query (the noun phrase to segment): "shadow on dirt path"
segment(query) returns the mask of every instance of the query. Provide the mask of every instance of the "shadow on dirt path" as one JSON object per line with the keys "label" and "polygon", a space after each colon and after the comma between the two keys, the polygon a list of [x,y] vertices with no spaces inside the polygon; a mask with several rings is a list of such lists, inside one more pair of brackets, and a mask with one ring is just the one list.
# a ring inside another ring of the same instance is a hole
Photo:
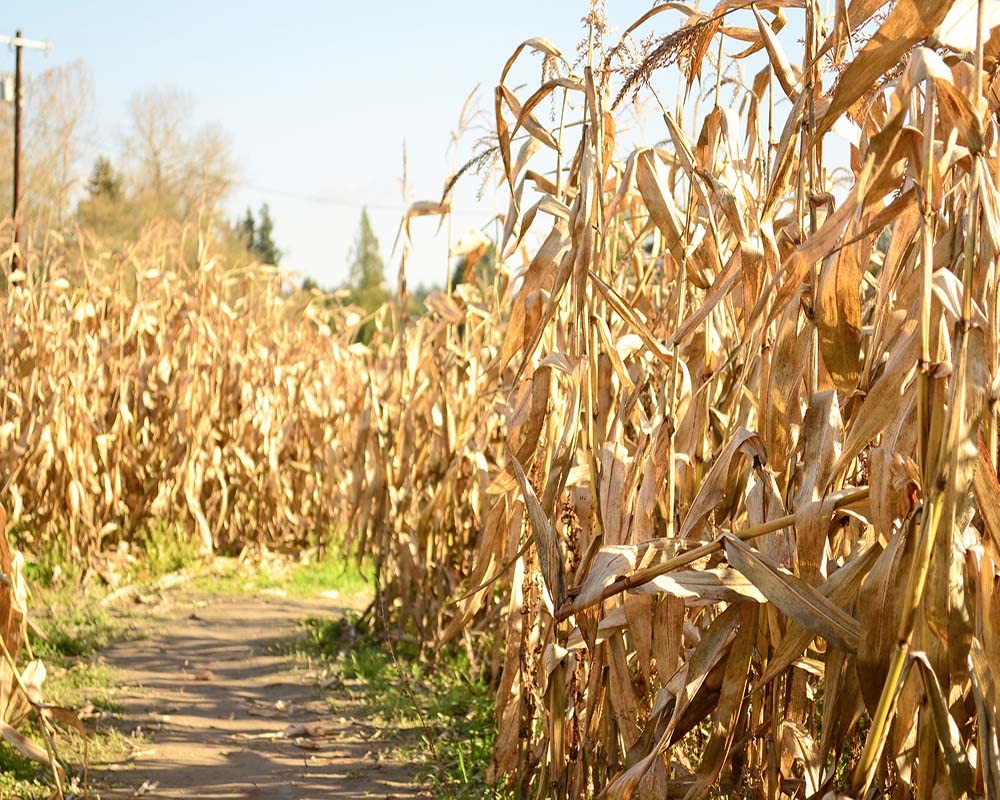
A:
{"label": "shadow on dirt path", "polygon": [[139,797],[214,800],[257,798],[264,800],[318,800],[322,798],[408,798],[421,796],[413,782],[413,769],[392,755],[405,733],[381,730],[366,721],[364,708],[356,701],[319,692],[316,673],[287,653],[296,635],[296,624],[308,616],[331,616],[346,612],[333,601],[204,596],[165,605],[137,619],[147,638],[117,644],[104,653],[108,664],[116,670],[122,689],[115,699],[121,708],[113,724],[126,734],[144,737],[147,743],[129,764],[96,766],[92,774],[103,800]]}

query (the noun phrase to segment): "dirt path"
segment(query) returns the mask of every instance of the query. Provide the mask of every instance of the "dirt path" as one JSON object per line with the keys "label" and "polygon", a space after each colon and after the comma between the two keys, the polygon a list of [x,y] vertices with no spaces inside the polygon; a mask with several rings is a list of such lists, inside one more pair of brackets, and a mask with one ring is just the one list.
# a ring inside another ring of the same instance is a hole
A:
{"label": "dirt path", "polygon": [[146,738],[132,763],[93,772],[102,800],[128,798],[306,800],[325,798],[401,798],[421,796],[411,783],[413,769],[393,758],[393,736],[366,722],[361,703],[318,688],[316,672],[280,646],[294,641],[297,623],[308,616],[344,613],[334,602],[233,597],[175,600],[138,618],[147,638],[117,644],[104,654],[124,687],[115,699],[122,707],[113,724],[126,734]]}

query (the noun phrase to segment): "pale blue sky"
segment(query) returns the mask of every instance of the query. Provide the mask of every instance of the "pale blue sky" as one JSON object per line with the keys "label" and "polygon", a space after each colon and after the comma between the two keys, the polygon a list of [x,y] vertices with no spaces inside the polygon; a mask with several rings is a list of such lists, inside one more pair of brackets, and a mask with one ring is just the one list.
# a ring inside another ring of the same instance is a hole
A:
{"label": "pale blue sky", "polygon": [[[489,109],[502,64],[520,40],[541,34],[571,53],[582,36],[580,20],[589,6],[586,0],[507,0],[502,4],[471,0],[426,0],[422,2],[215,2],[56,2],[52,0],[13,0],[0,13],[4,34],[20,27],[28,37],[52,40],[51,54],[26,53],[28,71],[82,58],[91,68],[96,96],[96,146],[113,153],[131,93],[149,87],[177,87],[193,96],[197,121],[219,123],[229,135],[240,167],[240,180],[229,207],[233,216],[248,205],[271,204],[278,244],[288,252],[284,263],[330,286],[343,280],[362,204],[369,206],[384,255],[388,257],[402,208],[399,186],[403,140],[408,146],[411,199],[438,198],[451,162],[446,148],[467,94],[480,83],[481,107]],[[411,260],[411,283],[441,281],[445,267],[445,235],[435,236],[436,222],[427,219],[414,222],[416,249]],[[482,224],[498,208],[490,191],[477,205],[475,178],[456,197],[455,235]],[[609,20],[621,31],[652,4],[652,0],[609,0]],[[678,14],[665,14],[660,29],[681,23]],[[460,150],[459,163],[471,153],[472,136]],[[322,196],[338,202],[313,202],[294,195]],[[394,277],[397,263],[390,263],[386,272]]]}

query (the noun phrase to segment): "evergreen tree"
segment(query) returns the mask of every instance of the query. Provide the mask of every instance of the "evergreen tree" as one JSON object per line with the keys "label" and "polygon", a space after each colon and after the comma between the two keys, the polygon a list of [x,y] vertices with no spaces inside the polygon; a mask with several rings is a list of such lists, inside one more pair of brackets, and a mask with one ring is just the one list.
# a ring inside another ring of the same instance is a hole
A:
{"label": "evergreen tree", "polygon": [[92,200],[99,196],[110,202],[115,202],[121,199],[123,192],[123,179],[114,169],[109,159],[104,156],[99,156],[95,163],[87,183],[87,190]]}
{"label": "evergreen tree", "polygon": [[379,253],[379,246],[378,241],[372,229],[366,208],[363,208],[360,220],[358,234],[355,242],[350,269],[350,288],[356,293],[382,291],[384,282],[384,264]]}
{"label": "evergreen tree", "polygon": [[137,235],[141,220],[141,215],[137,215],[133,204],[126,194],[122,175],[115,170],[108,157],[101,156],[96,160],[86,185],[87,196],[79,201],[77,208],[77,219],[82,227],[90,230],[100,238],[122,240]]}
{"label": "evergreen tree", "polygon": [[277,247],[273,239],[273,221],[270,215],[269,207],[265,202],[259,210],[259,220],[255,218],[252,210],[248,207],[244,218],[236,223],[236,234],[243,241],[248,252],[259,261],[266,264],[279,265],[282,253]]}
{"label": "evergreen tree", "polygon": [[251,208],[247,207],[246,214],[244,218],[236,224],[237,235],[243,240],[248,251],[253,251],[255,238],[256,224]]}
{"label": "evergreen tree", "polygon": [[[349,276],[350,302],[369,313],[375,312],[387,299],[388,295],[384,285],[384,263],[379,253],[378,241],[371,226],[367,210],[363,208],[351,259]],[[370,320],[359,331],[358,338],[362,341],[370,341],[375,327]]]}
{"label": "evergreen tree", "polygon": [[261,206],[259,214],[259,221],[254,234],[252,249],[256,256],[264,263],[279,266],[282,253],[277,247],[273,239],[273,221],[270,215],[269,207],[266,203]]}

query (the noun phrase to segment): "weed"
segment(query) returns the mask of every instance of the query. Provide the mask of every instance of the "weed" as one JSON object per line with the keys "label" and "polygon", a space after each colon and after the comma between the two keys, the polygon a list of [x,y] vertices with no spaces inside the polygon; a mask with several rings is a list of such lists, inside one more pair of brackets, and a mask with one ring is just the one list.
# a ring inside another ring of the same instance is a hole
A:
{"label": "weed", "polygon": [[[35,637],[32,642],[34,654],[46,663],[47,675],[42,694],[48,703],[75,709],[90,708],[109,713],[119,713],[122,707],[113,699],[121,683],[114,671],[98,657],[97,652],[130,633],[125,622],[110,615],[89,593],[71,590],[67,584],[61,583],[35,591],[36,606],[44,610],[32,618],[43,637]],[[80,765],[85,762],[118,761],[132,749],[132,743],[111,727],[101,726],[89,730],[86,742],[76,733],[56,726],[56,745],[63,765]],[[3,744],[0,748],[0,799],[32,800],[51,797],[51,776],[46,769],[26,759],[13,748]],[[23,731],[37,741],[42,740],[35,720]],[[84,798],[78,790],[74,796]]]}
{"label": "weed", "polygon": [[12,546],[26,554],[24,575],[33,586],[50,587],[61,584],[78,585],[82,579],[82,566],[78,558],[74,558],[67,545],[65,539],[57,537],[43,547],[36,546],[36,537],[29,531],[16,525],[10,534]]}
{"label": "weed", "polygon": [[11,746],[4,742],[0,742],[0,800],[41,800],[50,796],[52,791],[47,782],[51,777],[38,765],[27,760]]}
{"label": "weed", "polygon": [[209,591],[214,593],[251,594],[273,589],[279,589],[293,596],[315,596],[325,592],[334,591],[347,598],[368,595],[372,590],[370,569],[358,566],[356,561],[337,550],[328,549],[322,559],[312,559],[295,563],[273,561],[253,566],[232,564],[214,572],[196,577],[190,586],[197,591]]}
{"label": "weed", "polygon": [[141,534],[139,543],[143,551],[143,556],[133,578],[140,581],[152,579],[196,564],[201,558],[197,544],[184,530],[163,520],[154,520]]}
{"label": "weed", "polygon": [[125,625],[95,604],[84,603],[79,605],[50,607],[50,613],[35,620],[46,637],[33,643],[35,654],[44,659],[79,658],[90,654],[123,637],[126,631]]}
{"label": "weed", "polygon": [[308,618],[302,622],[303,636],[294,644],[297,655],[324,661],[337,686],[347,684],[358,688],[373,718],[379,723],[405,730],[419,729],[421,733],[416,743],[403,743],[400,750],[419,761],[421,778],[432,787],[436,796],[465,800],[507,796],[486,785],[486,771],[494,745],[493,705],[490,688],[485,682],[471,677],[471,666],[465,654],[451,648],[438,652],[432,665],[418,662],[416,644],[403,641],[391,646],[363,630],[355,617],[334,619]]}
{"label": "weed", "polygon": [[89,703],[97,707],[101,704],[106,707],[116,706],[112,699],[117,685],[114,672],[104,662],[96,661],[81,661],[66,669],[55,669],[47,684],[46,700],[57,705],[76,707]]}

